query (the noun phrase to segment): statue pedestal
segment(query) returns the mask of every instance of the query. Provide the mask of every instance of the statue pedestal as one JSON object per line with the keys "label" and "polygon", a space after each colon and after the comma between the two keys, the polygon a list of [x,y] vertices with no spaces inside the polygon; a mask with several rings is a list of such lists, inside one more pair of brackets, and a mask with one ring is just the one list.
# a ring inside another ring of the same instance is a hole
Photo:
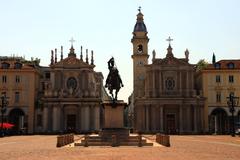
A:
{"label": "statue pedestal", "polygon": [[106,138],[113,135],[117,135],[115,136],[121,135],[128,136],[129,134],[129,130],[124,128],[124,109],[127,105],[128,104],[121,100],[119,100],[114,102],[112,101],[104,101],[103,104],[104,110],[103,127],[101,133],[100,131],[100,136],[104,138],[106,137]]}
{"label": "statue pedestal", "polygon": [[103,128],[123,128],[124,126],[124,108],[128,105],[122,101],[118,101],[120,100],[114,102],[116,103],[111,102],[113,101],[104,101],[103,105],[104,107],[104,121]]}

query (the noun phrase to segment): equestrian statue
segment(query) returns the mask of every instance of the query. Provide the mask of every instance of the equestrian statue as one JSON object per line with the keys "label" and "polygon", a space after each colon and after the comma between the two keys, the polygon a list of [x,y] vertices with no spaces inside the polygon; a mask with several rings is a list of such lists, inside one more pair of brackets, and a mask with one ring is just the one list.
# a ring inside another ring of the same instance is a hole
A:
{"label": "equestrian statue", "polygon": [[[114,59],[113,57],[108,61],[108,65],[109,73],[106,80],[105,87],[106,88],[108,88],[109,92],[111,95],[111,97],[114,102],[117,101],[117,96],[120,89],[120,88],[124,86],[122,82],[121,78],[119,74],[119,72],[116,66],[115,65]],[[115,95],[114,97],[113,90],[115,90]]]}

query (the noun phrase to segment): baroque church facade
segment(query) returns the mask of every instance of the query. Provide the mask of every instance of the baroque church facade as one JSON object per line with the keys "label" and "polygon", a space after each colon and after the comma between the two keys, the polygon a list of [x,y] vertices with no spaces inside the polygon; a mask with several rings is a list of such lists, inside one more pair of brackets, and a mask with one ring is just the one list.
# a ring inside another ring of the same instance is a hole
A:
{"label": "baroque church facade", "polygon": [[91,61],[88,57],[88,50],[86,50],[86,57],[85,61],[83,60],[82,47],[81,48],[81,54],[79,59],[77,57],[72,44],[69,54],[64,60],[63,57],[63,50],[61,46],[61,57],[60,61],[57,61],[57,52],[55,49],[55,59],[54,56],[54,51],[52,51],[51,63],[49,67],[43,67],[42,71],[44,76],[41,82],[43,88],[42,92],[41,107],[37,107],[35,116],[36,120],[36,132],[63,132],[67,131],[80,133],[87,132],[91,132],[96,131],[100,129],[100,109],[104,94],[103,83],[103,76],[101,72],[94,72],[94,66],[93,51],[91,51]]}
{"label": "baroque church facade", "polygon": [[184,58],[178,58],[174,57],[173,50],[170,43],[171,40],[169,36],[169,44],[165,58],[156,58],[156,52],[152,51],[152,62],[150,65],[148,62],[149,55],[148,50],[148,43],[149,41],[147,29],[143,19],[143,15],[140,9],[137,17],[137,21],[134,27],[133,36],[131,41],[133,46],[133,51],[132,55],[133,63],[133,88],[132,101],[134,122],[133,125],[135,131],[140,132],[147,132],[154,133],[159,132],[163,133],[176,134],[200,133],[204,132],[204,103],[205,99],[195,87],[195,66],[189,63],[189,51],[186,49]]}
{"label": "baroque church facade", "polygon": [[1,79],[0,84],[0,95],[8,97],[9,102],[3,117],[4,122],[8,122],[14,124],[14,127],[10,130],[14,134],[19,134],[26,133],[30,134],[37,133],[61,133],[68,132],[83,133],[99,131],[102,123],[101,116],[102,112],[101,105],[104,100],[108,100],[109,98],[103,86],[103,76],[101,72],[94,71],[95,66],[94,63],[93,52],[92,50],[88,59],[88,50],[86,50],[86,55],[84,59],[83,55],[82,46],[79,58],[78,58],[72,45],[67,57],[63,59],[63,47],[61,47],[61,53],[59,62],[57,59],[57,49],[51,51],[51,62],[49,66],[40,66],[38,60],[40,59],[28,61],[21,57],[0,57],[0,75]]}

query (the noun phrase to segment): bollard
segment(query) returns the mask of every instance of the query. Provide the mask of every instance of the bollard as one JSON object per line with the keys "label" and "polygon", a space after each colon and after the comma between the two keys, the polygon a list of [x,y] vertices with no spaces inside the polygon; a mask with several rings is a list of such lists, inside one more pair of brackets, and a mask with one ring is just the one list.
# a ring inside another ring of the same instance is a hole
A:
{"label": "bollard", "polygon": [[156,142],[160,144],[161,144],[161,135],[162,134],[158,133],[156,135]]}
{"label": "bollard", "polygon": [[138,136],[138,147],[142,147],[142,135],[140,133]]}
{"label": "bollard", "polygon": [[169,147],[170,147],[170,136],[168,135],[164,135],[163,144],[164,146]]}
{"label": "bollard", "polygon": [[71,134],[70,143],[74,143],[74,134]]}
{"label": "bollard", "polygon": [[112,135],[112,147],[116,147],[117,145],[117,136],[116,135]]}
{"label": "bollard", "polygon": [[89,136],[87,135],[85,135],[85,140],[84,147],[88,147],[88,142]]}
{"label": "bollard", "polygon": [[57,135],[57,143],[56,147],[61,147],[61,145],[60,140],[61,140],[59,135],[58,137]]}

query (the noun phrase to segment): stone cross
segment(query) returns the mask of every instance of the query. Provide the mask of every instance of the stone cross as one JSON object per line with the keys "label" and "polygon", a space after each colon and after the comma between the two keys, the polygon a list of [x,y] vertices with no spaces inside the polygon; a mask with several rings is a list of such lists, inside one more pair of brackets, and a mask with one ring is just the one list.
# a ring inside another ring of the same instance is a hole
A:
{"label": "stone cross", "polygon": [[171,41],[173,41],[173,39],[171,39],[170,35],[168,39],[165,40],[169,42],[169,45],[171,45]]}
{"label": "stone cross", "polygon": [[68,41],[71,42],[72,47],[74,45],[72,44],[76,41],[73,39],[73,37]]}

